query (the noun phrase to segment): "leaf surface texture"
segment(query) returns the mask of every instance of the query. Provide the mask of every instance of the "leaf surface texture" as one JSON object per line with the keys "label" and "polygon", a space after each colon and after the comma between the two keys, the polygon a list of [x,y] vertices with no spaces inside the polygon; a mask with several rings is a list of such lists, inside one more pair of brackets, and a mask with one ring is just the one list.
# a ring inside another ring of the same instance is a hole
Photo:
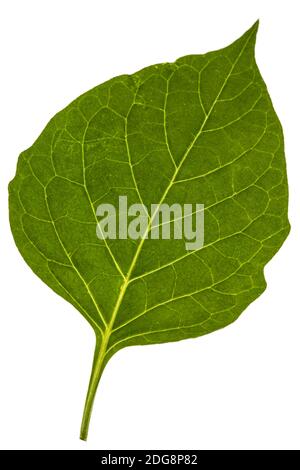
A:
{"label": "leaf surface texture", "polygon": [[[233,322],[249,304],[263,292],[266,286],[262,269],[281,246],[289,231],[287,215],[287,187],[282,130],[254,58],[254,50],[257,25],[228,47],[202,55],[192,55],[181,58],[175,62],[150,66],[132,75],[119,76],[85,93],[54,117],[33,145],[20,155],[16,175],[10,186],[10,218],[12,230],[18,249],[31,268],[47,285],[77,308],[95,330],[97,342],[81,437],[86,438],[92,403],[100,376],[109,358],[122,347],[181,340],[210,333]],[[183,240],[152,240],[145,237],[138,240],[99,240],[96,236],[96,207],[103,202],[118,205],[119,195],[126,195],[130,204],[143,202],[150,210],[150,204],[201,203],[205,205],[205,244],[200,250],[187,251]]]}

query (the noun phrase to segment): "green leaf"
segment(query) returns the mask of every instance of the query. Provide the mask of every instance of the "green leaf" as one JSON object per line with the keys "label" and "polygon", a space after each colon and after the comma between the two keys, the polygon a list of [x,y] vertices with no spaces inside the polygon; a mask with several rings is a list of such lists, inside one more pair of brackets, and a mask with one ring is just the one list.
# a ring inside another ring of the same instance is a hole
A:
{"label": "green leaf", "polygon": [[[127,346],[175,341],[207,334],[232,323],[249,304],[263,292],[266,286],[263,269],[282,244],[288,233],[287,204],[288,192],[281,127],[254,58],[254,47],[257,28],[257,23],[242,37],[226,48],[203,55],[192,55],[181,58],[174,63],[165,63],[148,67],[132,75],[119,76],[85,93],[54,117],[33,145],[20,155],[16,175],[9,187],[11,228],[18,248],[31,269],[52,289],[75,306],[91,325],[96,335],[95,355],[82,423],[81,438],[86,440],[93,401],[102,371],[113,354]],[[149,209],[151,204],[201,203],[205,204],[205,240],[203,249],[187,251],[183,240],[148,240],[146,234],[139,240],[99,240],[96,236],[96,208],[101,203],[118,204],[119,195],[126,195],[130,204],[143,202]]]}

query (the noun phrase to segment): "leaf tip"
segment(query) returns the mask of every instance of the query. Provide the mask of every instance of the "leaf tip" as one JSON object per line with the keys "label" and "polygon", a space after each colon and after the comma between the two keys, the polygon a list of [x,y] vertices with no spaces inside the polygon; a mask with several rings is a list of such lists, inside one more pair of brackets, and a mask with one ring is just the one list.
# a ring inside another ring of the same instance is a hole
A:
{"label": "leaf tip", "polygon": [[256,32],[259,26],[260,21],[258,18],[254,24],[253,24],[252,28],[256,30]]}
{"label": "leaf tip", "polygon": [[251,32],[256,35],[257,32],[259,27],[260,20],[258,18],[255,23],[254,23],[250,29]]}
{"label": "leaf tip", "polygon": [[243,44],[243,45],[248,44],[248,45],[254,52],[255,47],[257,31],[259,26],[259,18],[241,37],[237,39],[236,43]]}
{"label": "leaf tip", "polygon": [[244,36],[253,37],[255,40],[259,25],[259,19],[257,19],[255,23],[248,29],[244,35]]}

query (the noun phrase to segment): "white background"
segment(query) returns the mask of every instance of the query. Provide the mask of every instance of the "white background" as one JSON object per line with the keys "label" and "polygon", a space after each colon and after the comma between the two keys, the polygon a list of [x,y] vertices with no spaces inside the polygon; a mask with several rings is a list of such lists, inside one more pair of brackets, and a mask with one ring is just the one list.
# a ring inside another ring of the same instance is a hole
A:
{"label": "white background", "polygon": [[[169,0],[97,0],[18,0],[1,3],[0,20],[1,68],[0,81],[1,176],[0,349],[0,448],[9,449],[300,449],[300,377],[299,370],[300,348],[299,252],[300,230],[299,82],[299,47],[300,41],[298,1],[241,0]],[[142,67],[192,53],[202,53],[228,45],[251,26],[257,18],[261,19],[257,42],[257,60],[284,128],[290,189],[290,216],[292,231],[284,246],[266,268],[267,291],[245,311],[238,321],[225,329],[198,339],[161,345],[127,348],[114,356],[105,370],[97,395],[87,444],[78,439],[80,421],[89,376],[94,344],[93,332],[88,324],[72,306],[54,293],[33,274],[15,248],[8,224],[7,185],[14,175],[18,154],[31,145],[52,116],[80,94],[115,75],[134,72]]]}

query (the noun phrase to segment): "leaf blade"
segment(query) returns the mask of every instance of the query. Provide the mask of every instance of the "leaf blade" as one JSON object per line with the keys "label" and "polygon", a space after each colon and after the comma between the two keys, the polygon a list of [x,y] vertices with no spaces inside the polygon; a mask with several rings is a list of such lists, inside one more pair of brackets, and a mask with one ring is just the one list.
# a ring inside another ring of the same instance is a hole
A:
{"label": "leaf blade", "polygon": [[[53,118],[33,146],[20,156],[16,176],[10,186],[10,218],[13,235],[20,252],[33,271],[56,292],[75,306],[92,326],[96,334],[96,351],[83,422],[82,438],[86,438],[93,400],[101,374],[110,357],[121,348],[131,345],[176,341],[209,333],[225,326],[237,319],[243,310],[265,290],[263,268],[281,246],[289,231],[287,212],[288,200],[282,129],[255,61],[254,52],[257,23],[227,48],[197,56],[186,56],[171,64],[160,64],[148,67],[132,75],[116,77],[81,96]],[[102,202],[117,205],[119,195],[127,195],[129,204],[143,202],[149,210],[152,203],[164,204],[205,203],[205,242],[203,248],[187,252],[183,240],[153,240],[148,238],[153,215],[141,240],[96,240],[96,207]]]}

